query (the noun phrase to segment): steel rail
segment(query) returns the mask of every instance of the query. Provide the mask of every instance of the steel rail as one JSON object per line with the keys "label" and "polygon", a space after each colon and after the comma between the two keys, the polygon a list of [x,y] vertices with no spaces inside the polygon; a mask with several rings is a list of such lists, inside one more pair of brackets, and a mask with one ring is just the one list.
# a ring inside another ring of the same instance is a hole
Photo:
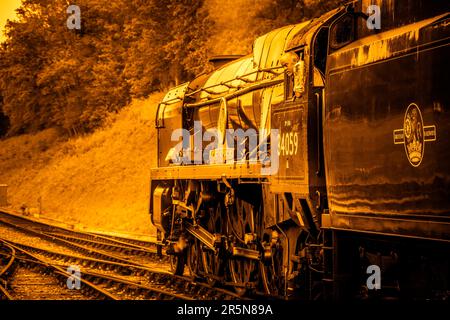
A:
{"label": "steel rail", "polygon": [[[110,275],[83,270],[81,278],[75,277],[80,280],[85,279],[97,288],[101,285],[112,291],[119,291],[120,295],[124,293],[128,295],[132,292],[134,297],[142,297],[145,299],[184,300],[194,300],[192,297],[167,290],[163,290],[159,288],[140,284],[125,279]],[[18,248],[23,255],[28,256],[25,258],[18,255],[17,260],[22,262],[27,265],[37,265],[46,270],[49,266],[61,268],[62,266],[57,264],[49,263],[35,256],[26,250]],[[117,299],[121,299],[118,293],[111,293],[111,295],[116,297]],[[62,273],[58,271],[58,274],[66,277],[67,273]],[[105,289],[100,288],[101,290],[105,291]]]}
{"label": "steel rail", "polygon": [[[137,276],[145,276],[154,285],[162,287],[172,286],[181,288],[185,296],[193,295],[203,299],[240,300],[244,298],[228,290],[211,286],[205,283],[194,282],[193,278],[182,276],[173,275],[172,273],[155,270],[139,263],[135,263],[125,259],[121,259],[109,254],[81,246],[81,245],[73,243],[66,239],[73,236],[57,235],[38,231],[33,228],[20,226],[0,219],[0,224],[3,223],[26,233],[31,233],[38,236],[46,238],[53,242],[61,243],[65,246],[75,248],[87,254],[87,256],[79,256],[51,251],[33,246],[12,242],[16,246],[33,252],[42,254],[53,260],[55,259],[60,260],[60,265],[75,264],[97,270],[107,270],[122,275],[128,276],[132,275]],[[32,220],[26,223],[32,224]],[[77,241],[82,239],[75,237]],[[72,231],[71,234],[77,234]],[[98,235],[92,235],[94,238]],[[66,237],[65,240],[60,238]]]}
{"label": "steel rail", "polygon": [[12,247],[8,245],[4,245],[4,247],[8,248],[11,251],[10,258],[8,262],[0,271],[0,278],[1,278],[9,271],[13,264],[14,263],[16,254],[15,253],[15,249]]}
{"label": "steel rail", "polygon": [[[187,296],[192,296],[207,300],[241,300],[246,298],[241,297],[233,292],[228,291],[224,289],[213,287],[203,283],[194,282],[193,279],[185,276],[178,276],[171,273],[152,269],[145,266],[141,266],[128,264],[128,265],[115,262],[89,258],[87,257],[74,256],[67,254],[53,252],[48,250],[27,245],[15,243],[11,241],[7,241],[18,247],[34,253],[42,254],[52,260],[57,259],[62,261],[59,265],[64,266],[71,264],[77,264],[83,267],[100,270],[105,270],[128,276],[132,275],[136,276],[145,277],[151,283],[153,288],[178,288],[181,294]],[[137,286],[141,283],[135,283]]]}
{"label": "steel rail", "polygon": [[50,232],[45,232],[45,234],[62,239],[73,242],[93,247],[99,249],[108,249],[112,251],[131,255],[148,256],[153,256],[158,253],[149,249],[138,248],[125,245],[119,243],[115,244],[108,243],[103,241],[91,240],[81,237],[73,235],[69,235],[58,233]]}
{"label": "steel rail", "polygon": [[0,209],[0,214],[8,218],[24,221],[22,222],[30,224],[34,226],[40,226],[44,228],[49,232],[56,232],[60,231],[80,237],[84,237],[91,240],[96,240],[101,239],[113,243],[117,243],[128,246],[143,249],[148,249],[158,245],[157,243],[149,241],[128,238],[116,236],[109,236],[100,234],[93,232],[76,231],[72,229],[66,228],[61,226],[57,226],[34,220],[24,216],[22,216]]}
{"label": "steel rail", "polygon": [[2,220],[0,220],[0,225],[2,224],[10,227],[25,233],[32,234],[36,236],[62,245],[76,250],[81,252],[87,255],[116,262],[127,264],[135,264],[135,263],[126,259],[91,248],[63,239],[60,237],[49,234],[39,231]]}
{"label": "steel rail", "polygon": [[[25,255],[30,259],[27,259],[27,265],[29,266],[31,262],[34,266],[38,266],[54,274],[57,278],[61,280],[61,278],[66,279],[70,277],[74,277],[80,281],[87,288],[85,292],[95,292],[95,296],[102,296],[107,299],[118,300],[118,297],[95,285],[89,281],[79,278],[75,276],[63,269],[59,266],[49,263],[43,260],[31,253],[24,250],[5,240],[0,238],[0,243],[6,246],[10,247],[14,249],[14,256],[16,261],[22,259],[16,254],[20,253]],[[10,299],[12,297],[5,289],[5,293],[9,295]]]}
{"label": "steel rail", "polygon": [[[142,249],[148,250],[160,246],[160,244],[153,242],[143,240],[126,238],[114,235],[105,235],[93,232],[89,232],[87,233],[82,233],[81,235],[94,237],[94,239],[99,239],[104,240],[110,242],[137,248]],[[81,234],[80,233],[76,233],[79,235]]]}
{"label": "steel rail", "polygon": [[124,279],[119,278],[111,275],[105,275],[97,273],[91,271],[83,272],[83,278],[87,278],[94,283],[103,283],[111,281],[116,285],[122,286],[129,295],[131,291],[135,297],[143,296],[147,299],[181,300],[195,300],[194,298],[189,296],[185,294],[169,291],[169,289],[164,290],[158,287],[145,285],[137,283]]}
{"label": "steel rail", "polygon": [[10,243],[17,247],[34,253],[41,254],[53,260],[57,260],[61,261],[61,265],[68,263],[69,264],[74,264],[78,263],[80,266],[95,269],[110,271],[118,273],[124,275],[130,275],[132,274],[139,275],[140,268],[138,266],[134,265],[99,259],[83,256],[78,256],[64,253],[56,252],[33,246],[19,243],[8,240],[4,240]]}
{"label": "steel rail", "polygon": [[2,300],[2,297],[6,298],[6,300],[14,300],[13,296],[12,296],[2,284],[0,284],[0,300]]}
{"label": "steel rail", "polygon": [[16,260],[16,253],[14,248],[8,245],[4,245],[2,246],[8,248],[11,253],[9,255],[9,259],[5,266],[0,270],[0,281],[4,282],[4,284],[0,282],[0,297],[4,297],[8,300],[15,300],[12,296],[8,291],[6,285],[6,281],[5,277],[9,276],[12,271],[13,266]]}

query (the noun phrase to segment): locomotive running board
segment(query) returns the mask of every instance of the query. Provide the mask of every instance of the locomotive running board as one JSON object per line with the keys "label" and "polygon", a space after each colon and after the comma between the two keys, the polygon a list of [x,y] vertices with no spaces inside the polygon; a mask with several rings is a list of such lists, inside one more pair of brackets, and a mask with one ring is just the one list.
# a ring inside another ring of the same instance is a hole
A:
{"label": "locomotive running board", "polygon": [[185,222],[186,230],[205,245],[211,250],[215,252],[216,252],[216,247],[215,245],[219,239],[219,243],[221,238],[217,239],[217,237],[213,234],[212,234],[204,228],[198,225],[195,226],[187,222]]}

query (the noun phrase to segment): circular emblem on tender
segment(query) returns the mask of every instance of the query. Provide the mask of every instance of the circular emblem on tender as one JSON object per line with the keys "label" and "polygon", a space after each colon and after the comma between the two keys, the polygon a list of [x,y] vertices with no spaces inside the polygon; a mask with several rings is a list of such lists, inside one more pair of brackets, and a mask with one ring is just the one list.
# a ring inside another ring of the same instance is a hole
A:
{"label": "circular emblem on tender", "polygon": [[424,126],[422,115],[420,109],[415,103],[411,103],[408,107],[405,114],[402,129],[395,129],[393,132],[394,144],[403,144],[409,161],[412,166],[417,167],[421,164],[424,154],[425,142],[434,142],[437,138],[437,131],[435,125]]}
{"label": "circular emblem on tender", "polygon": [[419,166],[423,158],[425,145],[424,140],[424,135],[423,120],[421,112],[419,108],[416,104],[412,103],[408,107],[405,114],[403,127],[404,133],[404,143],[406,154],[411,164],[415,167]]}

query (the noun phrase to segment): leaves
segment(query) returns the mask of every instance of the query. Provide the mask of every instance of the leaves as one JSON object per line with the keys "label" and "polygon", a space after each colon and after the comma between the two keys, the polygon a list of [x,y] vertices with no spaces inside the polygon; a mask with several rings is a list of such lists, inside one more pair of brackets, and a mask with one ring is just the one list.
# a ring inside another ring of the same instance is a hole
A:
{"label": "leaves", "polygon": [[65,129],[68,134],[78,134],[89,131],[101,124],[107,113],[115,112],[129,103],[133,97],[144,97],[156,90],[191,77],[202,70],[207,58],[204,43],[208,36],[207,13],[203,8],[202,1],[122,0],[77,0],[81,10],[82,30],[69,30],[66,26],[68,1],[63,0],[24,0],[18,11],[18,21],[7,23],[7,40],[0,48],[0,80],[1,114],[9,118],[9,135],[56,126]]}
{"label": "leaves", "polygon": [[6,29],[7,40],[0,47],[0,135],[8,125],[10,135],[39,130],[50,127],[61,127],[67,133],[76,135],[91,131],[101,124],[107,113],[116,112],[135,98],[142,98],[157,90],[189,80],[196,76],[211,69],[207,59],[214,54],[248,53],[255,37],[276,27],[300,21],[323,12],[341,1],[309,0],[237,0],[224,2],[217,0],[79,0],[75,3],[81,8],[81,30],[70,30],[66,27],[68,0],[23,0],[21,6],[17,11],[18,21],[8,22]]}

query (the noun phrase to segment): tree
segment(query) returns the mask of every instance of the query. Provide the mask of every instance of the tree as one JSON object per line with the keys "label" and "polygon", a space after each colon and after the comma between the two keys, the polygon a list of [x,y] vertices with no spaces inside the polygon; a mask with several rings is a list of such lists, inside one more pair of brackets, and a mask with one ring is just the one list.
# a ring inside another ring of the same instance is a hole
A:
{"label": "tree", "polygon": [[255,19],[259,22],[254,25],[260,26],[263,32],[265,32],[286,25],[299,23],[321,15],[335,8],[344,3],[349,2],[346,0],[272,0],[267,2],[257,13]]}
{"label": "tree", "polygon": [[9,126],[9,118],[4,114],[3,109],[3,99],[0,95],[0,137],[3,137],[8,132]]}
{"label": "tree", "polygon": [[167,41],[163,48],[165,52],[165,60],[170,67],[171,75],[175,80],[175,84],[179,84],[181,81],[199,74],[208,69],[208,51],[206,47],[207,41],[211,34],[212,21],[208,19],[208,12],[203,9],[204,0],[169,0],[167,6],[169,18],[165,24],[170,30]]}
{"label": "tree", "polygon": [[208,70],[208,56],[206,43],[211,34],[213,24],[208,17],[208,11],[204,8],[203,1],[187,0],[158,0],[148,1],[143,4],[139,0],[135,0],[130,3],[139,13],[127,24],[125,33],[130,44],[125,71],[125,75],[130,86],[131,94],[137,97],[145,96],[155,89],[162,88],[185,81],[202,72]]}
{"label": "tree", "polygon": [[65,129],[68,133],[77,134],[91,130],[101,122],[107,112],[116,111],[130,101],[128,86],[123,76],[127,45],[116,35],[121,33],[125,22],[127,13],[121,10],[121,6],[126,7],[126,1],[109,2],[105,0],[78,1],[82,11],[83,23],[81,32],[68,29],[66,25],[67,15],[67,0],[26,0],[18,10],[19,18],[18,22],[10,22],[7,27],[7,40],[1,51],[2,61],[0,89],[4,98],[4,110],[11,122],[10,134],[38,130],[45,127],[59,126]]}
{"label": "tree", "polygon": [[139,98],[144,97],[156,90],[161,88],[162,83],[166,83],[167,72],[164,72],[165,68],[164,52],[161,48],[170,30],[165,25],[167,22],[167,8],[164,4],[164,1],[147,1],[133,0],[129,3],[131,11],[135,12],[131,19],[125,24],[124,36],[125,40],[129,42],[129,47],[127,51],[127,59],[125,64],[124,75],[129,86],[131,96]]}
{"label": "tree", "polygon": [[[81,10],[81,30],[71,30],[66,26],[68,0],[23,0],[18,12],[18,20],[7,24],[6,30],[7,40],[0,47],[0,79],[1,113],[8,117],[10,134],[18,134],[55,126],[63,128],[68,135],[78,135],[95,129],[110,112],[116,112],[135,98],[144,98],[154,91],[189,80],[203,72],[211,70],[207,60],[211,54],[231,47],[240,53],[247,53],[255,37],[277,27],[316,16],[341,2],[337,0],[260,0],[236,0],[232,3],[223,3],[217,0],[116,0],[76,0]],[[236,12],[236,7],[240,8],[239,14],[226,16],[222,11]],[[245,10],[245,21],[240,17]],[[230,44],[230,35],[236,40]]]}
{"label": "tree", "polygon": [[43,33],[42,25],[37,14],[31,14],[27,8],[28,5],[26,1],[22,10],[18,10],[19,22],[8,22],[6,27],[8,40],[2,47],[0,55],[0,90],[3,97],[3,112],[9,117],[11,126],[10,131],[12,134],[24,132],[26,128],[32,128],[37,129],[42,125],[41,121],[45,116],[45,111],[39,103],[39,94],[37,84],[37,72],[43,64],[45,54],[46,42]]}

